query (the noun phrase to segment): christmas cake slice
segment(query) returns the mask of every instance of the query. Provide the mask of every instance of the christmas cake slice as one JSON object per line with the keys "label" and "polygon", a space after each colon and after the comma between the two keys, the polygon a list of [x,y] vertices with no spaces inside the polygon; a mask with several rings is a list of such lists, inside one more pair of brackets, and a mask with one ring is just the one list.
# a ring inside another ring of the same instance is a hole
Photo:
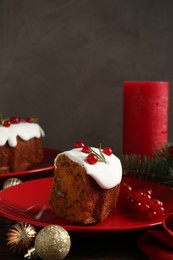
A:
{"label": "christmas cake slice", "polygon": [[44,157],[43,143],[42,139],[44,135],[44,132],[40,126],[35,120],[36,119],[29,118],[25,120],[19,117],[13,117],[9,119],[4,119],[3,120],[1,116],[0,133],[0,174],[4,173],[24,171],[30,169],[34,165],[39,163],[43,161]]}
{"label": "christmas cake slice", "polygon": [[76,142],[74,149],[60,153],[55,159],[55,168],[54,179],[49,200],[50,207],[56,212],[56,214],[62,218],[71,222],[83,224],[91,224],[100,222],[106,218],[111,210],[116,208],[116,205],[119,192],[119,188],[122,177],[122,169],[120,160],[113,154],[111,149],[107,147],[103,149],[86,146],[81,142]]}

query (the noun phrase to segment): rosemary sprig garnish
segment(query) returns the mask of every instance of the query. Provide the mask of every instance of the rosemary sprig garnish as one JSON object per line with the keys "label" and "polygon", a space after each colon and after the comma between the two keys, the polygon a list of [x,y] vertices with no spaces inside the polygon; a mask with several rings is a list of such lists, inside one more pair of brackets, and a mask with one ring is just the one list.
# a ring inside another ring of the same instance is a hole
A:
{"label": "rosemary sprig garnish", "polygon": [[97,157],[99,162],[102,162],[107,163],[105,158],[102,152],[101,147],[101,142],[99,148],[99,153],[98,153],[91,148],[90,148],[92,153],[94,153]]}
{"label": "rosemary sprig garnish", "polygon": [[31,117],[32,124],[33,123],[37,123],[38,122],[38,118],[36,117]]}

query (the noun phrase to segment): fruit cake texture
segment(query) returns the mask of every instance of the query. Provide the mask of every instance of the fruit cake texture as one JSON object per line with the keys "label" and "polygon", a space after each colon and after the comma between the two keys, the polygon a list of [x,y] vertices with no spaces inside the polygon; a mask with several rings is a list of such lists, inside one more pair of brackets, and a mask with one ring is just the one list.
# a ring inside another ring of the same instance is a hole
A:
{"label": "fruit cake texture", "polygon": [[44,153],[42,137],[44,136],[44,132],[38,124],[34,122],[28,122],[20,120],[20,121],[15,123],[4,121],[4,123],[0,125],[0,174],[11,172],[15,172],[27,170],[31,168],[34,165],[43,161],[44,157]]}
{"label": "fruit cake texture", "polygon": [[[122,169],[120,161],[116,156],[112,154],[108,156],[104,154],[105,162],[98,161],[94,164],[90,164],[87,160],[87,154],[80,148],[74,148],[74,149],[60,153],[55,159],[55,172],[49,200],[49,204],[58,216],[73,223],[88,224],[98,223],[106,218],[111,210],[116,208],[117,201],[119,192],[119,188],[122,176]],[[95,152],[99,153],[99,149],[91,147]]]}

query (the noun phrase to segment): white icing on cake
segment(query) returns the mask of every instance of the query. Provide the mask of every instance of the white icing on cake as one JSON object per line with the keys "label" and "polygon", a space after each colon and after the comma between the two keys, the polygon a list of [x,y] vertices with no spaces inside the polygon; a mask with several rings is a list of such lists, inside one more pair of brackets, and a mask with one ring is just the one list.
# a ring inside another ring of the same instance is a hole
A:
{"label": "white icing on cake", "polygon": [[43,129],[36,123],[21,122],[16,124],[12,124],[8,127],[4,127],[3,125],[0,125],[0,146],[1,146],[5,145],[6,141],[11,147],[15,147],[17,144],[17,136],[21,138],[22,140],[27,141],[33,138],[40,138],[40,137],[45,135]]}
{"label": "white icing on cake", "polygon": [[[81,148],[76,148],[69,151],[62,152],[61,154],[64,154],[69,158],[80,165],[85,168],[86,173],[95,179],[95,180],[101,188],[105,189],[109,189],[114,187],[119,184],[120,184],[122,177],[122,166],[120,161],[118,157],[117,157],[113,154],[109,156],[108,156],[104,154],[105,160],[106,158],[106,163],[98,161],[96,164],[92,165],[88,163],[86,159],[88,154],[85,153],[81,151]],[[98,153],[99,153],[99,149],[97,148],[92,147],[92,149]],[[59,155],[55,158],[55,162],[56,160],[60,154],[57,154]],[[56,163],[55,166],[56,168]]]}

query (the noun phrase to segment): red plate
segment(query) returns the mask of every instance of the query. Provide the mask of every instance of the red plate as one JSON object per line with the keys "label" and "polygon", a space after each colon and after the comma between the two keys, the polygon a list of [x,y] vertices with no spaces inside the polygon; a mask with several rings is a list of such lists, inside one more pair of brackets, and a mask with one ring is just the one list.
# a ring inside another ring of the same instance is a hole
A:
{"label": "red plate", "polygon": [[39,164],[35,165],[34,167],[29,170],[18,172],[11,172],[3,174],[0,174],[0,178],[4,178],[19,177],[23,175],[34,174],[32,173],[37,173],[45,171],[53,170],[54,168],[54,160],[57,155],[60,151],[55,149],[48,148],[44,148],[44,161]]}
{"label": "red plate", "polygon": [[[143,229],[148,228],[155,227],[162,224],[162,218],[157,219],[150,221],[145,221],[139,218],[134,214],[119,209],[112,211],[108,217],[102,222],[98,224],[94,225],[89,225],[85,226],[79,225],[75,225],[65,221],[56,216],[54,212],[49,208],[48,203],[49,195],[53,179],[51,176],[50,178],[46,178],[29,181],[0,191],[0,214],[3,216],[18,222],[19,221],[23,221],[29,223],[33,225],[42,227],[47,225],[54,224],[60,225],[69,231],[86,232],[98,232],[102,231],[106,232],[117,231],[126,231]],[[173,191],[170,187],[152,182],[142,181],[136,179],[130,178],[125,178],[122,180],[129,184],[135,189],[144,188],[148,188],[152,189],[154,197],[159,199],[163,202],[166,213],[173,211]]]}

